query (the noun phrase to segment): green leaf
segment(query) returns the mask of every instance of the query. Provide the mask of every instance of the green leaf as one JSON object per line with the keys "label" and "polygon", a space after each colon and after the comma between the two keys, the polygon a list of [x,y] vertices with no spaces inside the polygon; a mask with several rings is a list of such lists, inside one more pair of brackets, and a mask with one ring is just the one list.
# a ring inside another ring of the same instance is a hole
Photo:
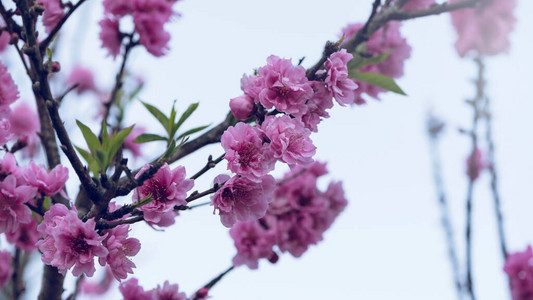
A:
{"label": "green leaf", "polygon": [[107,124],[103,120],[101,127],[102,125],[102,149],[106,151],[108,150],[109,146],[110,139],[107,128]]}
{"label": "green leaf", "polygon": [[172,140],[169,145],[167,149],[163,155],[164,156],[162,156],[165,161],[169,159],[172,155],[174,152],[176,148],[176,144],[175,140]]}
{"label": "green leaf", "polygon": [[175,133],[180,127],[192,114],[197,108],[199,104],[200,103],[192,103],[182,115],[176,124],[173,126],[172,131],[173,132]]}
{"label": "green leaf", "polygon": [[104,172],[106,171],[108,166],[107,159],[107,154],[104,150],[98,149],[95,154],[94,157],[98,166],[99,166],[99,171],[103,171]]}
{"label": "green leaf", "polygon": [[403,95],[406,95],[404,91],[397,85],[393,79],[387,76],[380,74],[376,73],[362,72],[350,72],[348,77],[371,84],[392,92]]}
{"label": "green leaf", "polygon": [[147,134],[142,134],[136,137],[133,141],[133,142],[141,144],[141,143],[145,143],[155,141],[167,141],[167,138],[159,135],[154,134],[150,134],[146,133]]}
{"label": "green leaf", "polygon": [[124,141],[131,132],[134,126],[134,125],[129,127],[122,130],[111,138],[109,148],[107,152],[107,163],[110,164],[117,151],[118,151],[124,142]]}
{"label": "green leaf", "polygon": [[90,153],[83,149],[76,146],[74,146],[76,149],[80,154],[86,161],[88,165],[89,170],[93,173],[94,176],[98,177],[98,173],[100,170],[100,169],[94,158],[92,157]]}
{"label": "green leaf", "polygon": [[202,130],[210,126],[211,124],[202,126],[194,128],[193,128],[183,133],[176,138],[178,140],[186,136],[193,134]]}
{"label": "green leaf", "polygon": [[97,149],[101,148],[101,145],[99,140],[97,136],[91,131],[89,127],[88,127],[82,123],[80,121],[76,120],[77,124],[81,131],[90,150],[93,154],[95,153]]}
{"label": "green leaf", "polygon": [[354,59],[348,62],[347,66],[349,71],[355,71],[361,68],[366,65],[377,64],[382,62],[386,59],[388,58],[392,51],[387,51],[387,52],[374,56],[367,58],[364,57],[356,53],[354,53]]}
{"label": "green leaf", "polygon": [[50,61],[52,61],[53,52],[52,51],[50,48],[47,48],[46,50],[49,62]]}
{"label": "green leaf", "polygon": [[176,132],[174,128],[175,126],[175,120],[177,112],[175,109],[176,100],[174,100],[174,102],[172,106],[171,112],[169,120],[168,128],[170,128],[171,129],[169,133],[169,140],[173,139],[174,136]]}
{"label": "green leaf", "polygon": [[169,124],[169,120],[167,116],[166,116],[158,109],[156,107],[142,101],[141,102],[146,108],[160,123],[165,129],[169,134],[172,128],[167,125]]}

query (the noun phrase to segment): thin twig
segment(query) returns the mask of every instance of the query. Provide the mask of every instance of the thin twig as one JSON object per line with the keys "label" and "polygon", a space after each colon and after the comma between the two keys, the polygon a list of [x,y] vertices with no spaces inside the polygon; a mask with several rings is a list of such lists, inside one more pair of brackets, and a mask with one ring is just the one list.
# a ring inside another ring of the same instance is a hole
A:
{"label": "thin twig", "polygon": [[220,156],[217,159],[213,160],[211,154],[208,158],[208,161],[204,167],[195,174],[194,175],[189,178],[195,180],[198,178],[206,172],[211,169],[215,167],[218,163],[222,161],[225,155],[225,153]]}

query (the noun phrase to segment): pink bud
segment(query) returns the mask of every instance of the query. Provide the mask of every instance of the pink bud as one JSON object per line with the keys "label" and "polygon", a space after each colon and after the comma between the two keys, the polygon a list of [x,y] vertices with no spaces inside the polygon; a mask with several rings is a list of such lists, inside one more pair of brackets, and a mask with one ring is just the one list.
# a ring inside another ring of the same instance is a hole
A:
{"label": "pink bud", "polygon": [[252,111],[254,106],[253,101],[253,99],[247,95],[242,95],[242,96],[234,98],[230,100],[230,108],[232,113],[237,119],[242,120],[246,120],[250,115]]}

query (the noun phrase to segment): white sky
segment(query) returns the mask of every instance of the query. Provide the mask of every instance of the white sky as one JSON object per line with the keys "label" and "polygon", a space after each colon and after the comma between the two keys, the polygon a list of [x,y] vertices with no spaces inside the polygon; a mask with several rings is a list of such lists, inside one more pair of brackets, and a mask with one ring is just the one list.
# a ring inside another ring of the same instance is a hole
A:
{"label": "white sky", "polygon": [[[408,22],[402,29],[414,51],[405,66],[405,77],[398,81],[409,97],[384,94],[381,102],[374,101],[363,107],[336,107],[312,137],[317,147],[317,159],[328,161],[329,179],[343,180],[349,205],[318,246],[314,246],[298,260],[287,254],[282,256],[277,264],[261,263],[258,272],[241,267],[230,274],[212,290],[213,299],[243,300],[290,299],[444,299],[455,298],[431,173],[425,129],[426,112],[431,109],[448,122],[442,141],[445,177],[461,259],[463,252],[464,197],[466,193],[465,158],[470,148],[469,139],[457,133],[456,128],[470,126],[471,110],[462,100],[474,95],[472,80],[476,70],[472,61],[459,59],[453,48],[454,35],[448,15]],[[170,55],[157,59],[136,48],[129,65],[131,70],[143,75],[148,85],[140,98],[168,110],[174,98],[178,100],[178,108],[183,110],[188,103],[201,102],[198,111],[188,125],[216,124],[225,116],[230,98],[240,95],[239,80],[243,74],[265,64],[266,57],[272,54],[296,60],[305,55],[304,67],[316,63],[326,41],[336,39],[340,29],[348,23],[366,20],[372,1],[331,0],[327,2],[313,0],[227,1],[183,0],[174,6],[183,16],[169,26],[172,35]],[[531,33],[533,22],[526,14],[533,11],[532,1],[518,0],[518,25],[512,37],[512,53],[488,60],[489,95],[493,101],[496,143],[506,230],[511,251],[522,250],[532,241],[533,226],[531,192],[533,169],[532,117],[533,106],[528,91],[531,78],[533,43]],[[161,233],[141,224],[135,225],[131,234],[141,240],[142,250],[133,260],[137,265],[135,276],[147,290],[167,280],[177,284],[189,294],[229,266],[235,251],[228,233],[209,206],[180,214],[174,226]],[[478,299],[506,299],[507,295],[497,240],[487,175],[482,175],[475,190],[474,235],[474,278]],[[70,31],[62,42],[77,41],[57,54],[64,70],[69,70],[72,60],[79,60],[98,71],[98,84],[111,88],[116,67],[99,47],[97,22],[101,15],[100,3],[92,1],[68,24]],[[92,122],[85,110],[93,108],[72,97],[67,100],[63,112],[66,125],[74,129],[74,118]],[[219,156],[223,149],[215,144],[182,161],[191,175],[202,167],[208,154]],[[129,121],[159,130],[138,104],[130,110]],[[196,184],[202,191],[218,172],[212,171]],[[120,298],[118,290],[109,294],[108,299]],[[74,40],[72,32],[82,32]]]}

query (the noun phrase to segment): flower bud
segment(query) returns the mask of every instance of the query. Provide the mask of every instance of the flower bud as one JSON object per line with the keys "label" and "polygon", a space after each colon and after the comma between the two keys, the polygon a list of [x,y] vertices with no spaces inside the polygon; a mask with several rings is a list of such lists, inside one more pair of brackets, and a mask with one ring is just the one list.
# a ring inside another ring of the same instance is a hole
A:
{"label": "flower bud", "polygon": [[252,111],[254,106],[253,101],[253,99],[247,95],[242,95],[242,96],[234,98],[230,100],[230,108],[232,113],[237,119],[242,120],[246,120],[250,115]]}

